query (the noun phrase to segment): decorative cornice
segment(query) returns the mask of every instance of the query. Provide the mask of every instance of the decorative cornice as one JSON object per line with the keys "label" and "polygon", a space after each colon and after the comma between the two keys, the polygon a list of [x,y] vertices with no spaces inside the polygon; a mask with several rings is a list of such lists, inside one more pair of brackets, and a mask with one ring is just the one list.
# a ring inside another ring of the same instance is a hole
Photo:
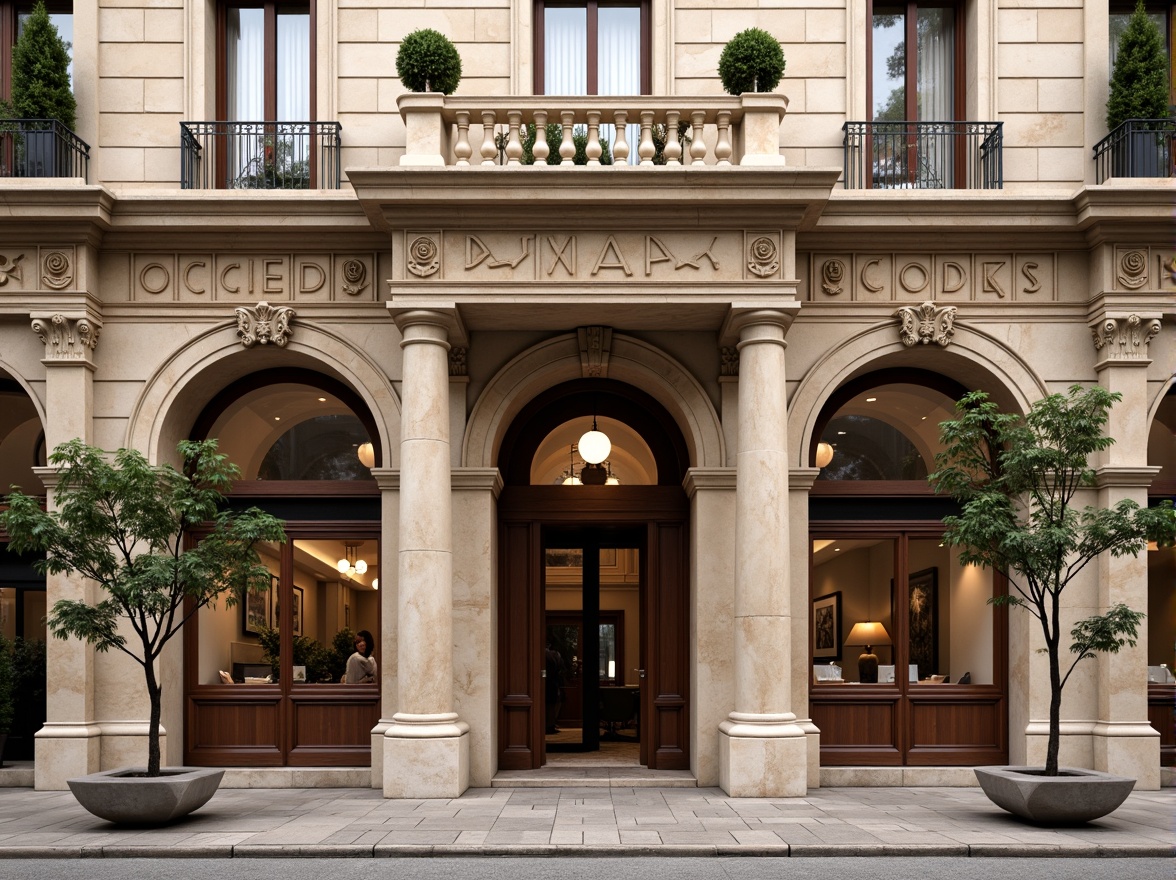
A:
{"label": "decorative cornice", "polygon": [[683,480],[683,488],[688,497],[693,497],[698,491],[707,490],[735,491],[736,486],[737,473],[736,468],[716,468],[693,467],[688,469]]}
{"label": "decorative cornice", "polygon": [[1095,350],[1103,355],[1099,362],[1116,361],[1126,361],[1136,363],[1144,363],[1148,357],[1148,344],[1161,330],[1161,320],[1157,318],[1144,318],[1135,313],[1117,316],[1106,315],[1091,328]]}
{"label": "decorative cornice", "polygon": [[894,313],[900,322],[900,337],[903,344],[910,347],[920,344],[928,344],[933,341],[944,348],[952,341],[954,333],[954,324],[957,308],[953,306],[937,306],[930,300],[918,306],[903,306]]}
{"label": "decorative cornice", "polygon": [[45,345],[45,360],[52,362],[67,362],[74,363],[80,361],[91,362],[91,356],[97,344],[101,326],[101,322],[89,315],[67,315],[57,313],[50,315],[32,315],[31,327]]}
{"label": "decorative cornice", "polygon": [[607,378],[613,328],[595,325],[577,328],[577,333],[580,352],[582,378]]}
{"label": "decorative cornice", "polygon": [[256,307],[243,306],[234,309],[237,319],[237,334],[245,348],[250,348],[255,344],[265,345],[271,342],[280,348],[286,346],[293,331],[290,325],[296,314],[292,308],[285,306],[273,307],[261,300]]}

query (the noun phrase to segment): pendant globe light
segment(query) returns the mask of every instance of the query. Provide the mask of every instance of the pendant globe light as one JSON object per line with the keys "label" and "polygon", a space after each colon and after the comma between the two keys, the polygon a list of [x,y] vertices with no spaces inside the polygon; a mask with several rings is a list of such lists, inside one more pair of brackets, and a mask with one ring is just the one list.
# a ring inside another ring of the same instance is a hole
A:
{"label": "pendant globe light", "polygon": [[607,435],[597,429],[596,419],[594,415],[592,429],[581,436],[577,445],[577,450],[584,461],[589,464],[598,465],[607,459],[611,450],[611,442]]}

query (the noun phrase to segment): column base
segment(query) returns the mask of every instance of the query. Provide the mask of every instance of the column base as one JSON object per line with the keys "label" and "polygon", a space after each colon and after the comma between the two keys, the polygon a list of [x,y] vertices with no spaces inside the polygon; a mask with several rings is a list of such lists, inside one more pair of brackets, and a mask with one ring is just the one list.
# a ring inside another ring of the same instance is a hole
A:
{"label": "column base", "polygon": [[805,734],[807,751],[807,785],[810,790],[820,788],[820,731],[810,719],[799,719],[797,724]]}
{"label": "column base", "polygon": [[753,722],[728,720],[719,725],[719,785],[728,795],[734,797],[802,797],[807,793],[809,771],[808,736],[795,721]]}
{"label": "column base", "polygon": [[384,750],[384,741],[386,732],[393,722],[389,719],[381,718],[371,732],[371,762],[370,766],[371,776],[371,788],[380,790],[383,786]]}
{"label": "column base", "polygon": [[1096,722],[1093,729],[1094,769],[1115,775],[1136,778],[1135,791],[1152,791],[1160,789],[1160,735],[1146,722]]}
{"label": "column base", "polygon": [[437,721],[403,721],[396,715],[384,734],[383,751],[383,792],[385,798],[457,798],[468,789],[470,772],[469,726],[452,715],[439,716]]}
{"label": "column base", "polygon": [[35,735],[34,785],[36,790],[68,790],[67,779],[90,774],[100,770],[101,746],[101,728],[96,724],[61,722],[47,722]]}

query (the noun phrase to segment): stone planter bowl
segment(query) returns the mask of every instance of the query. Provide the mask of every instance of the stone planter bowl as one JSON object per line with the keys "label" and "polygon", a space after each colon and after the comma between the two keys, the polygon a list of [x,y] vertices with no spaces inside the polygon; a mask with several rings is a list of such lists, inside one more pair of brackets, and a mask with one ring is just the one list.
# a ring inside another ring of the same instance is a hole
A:
{"label": "stone planter bowl", "polygon": [[993,803],[1016,816],[1038,824],[1047,825],[1077,824],[1090,821],[1111,813],[1121,805],[1133,789],[1136,780],[1086,769],[1060,768],[1057,777],[1044,776],[1042,767],[977,767],[975,772],[982,789]]}
{"label": "stone planter bowl", "polygon": [[79,804],[95,816],[116,823],[147,825],[165,824],[188,814],[203,806],[215,793],[225,772],[222,768],[177,767],[163,769],[158,777],[144,777],[145,767],[127,767],[66,780]]}

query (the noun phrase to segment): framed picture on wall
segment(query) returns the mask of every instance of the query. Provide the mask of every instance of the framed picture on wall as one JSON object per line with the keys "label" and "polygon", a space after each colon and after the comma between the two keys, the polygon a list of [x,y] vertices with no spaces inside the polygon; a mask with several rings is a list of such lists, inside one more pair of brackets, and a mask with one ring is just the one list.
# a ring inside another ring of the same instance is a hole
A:
{"label": "framed picture on wall", "polygon": [[917,669],[918,678],[924,679],[938,671],[937,567],[914,572],[909,576],[908,607],[909,663]]}
{"label": "framed picture on wall", "polygon": [[293,588],[292,615],[292,630],[295,637],[303,635],[303,588]]}
{"label": "framed picture on wall", "polygon": [[837,591],[817,598],[812,601],[812,630],[810,639],[814,661],[823,660],[841,660],[842,591]]}
{"label": "framed picture on wall", "polygon": [[271,575],[271,585],[269,589],[262,592],[248,592],[241,603],[242,613],[242,627],[245,635],[259,636],[262,629],[270,626],[271,600],[277,578]]}

